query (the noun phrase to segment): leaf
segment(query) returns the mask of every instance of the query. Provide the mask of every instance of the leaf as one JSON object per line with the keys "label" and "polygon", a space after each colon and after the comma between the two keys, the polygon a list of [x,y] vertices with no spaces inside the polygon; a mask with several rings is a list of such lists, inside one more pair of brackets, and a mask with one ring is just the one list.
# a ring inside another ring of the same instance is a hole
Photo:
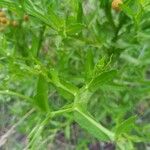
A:
{"label": "leaf", "polygon": [[128,6],[125,4],[123,4],[119,7],[121,7],[125,14],[127,14],[130,18],[134,17],[134,13],[132,9]]}
{"label": "leaf", "polygon": [[128,62],[135,65],[139,65],[140,63],[141,62],[137,59],[131,56],[126,54],[122,54],[120,57],[123,59],[124,59]]}
{"label": "leaf", "polygon": [[140,1],[129,1],[124,3],[121,5],[121,7],[122,9],[126,15],[127,15],[132,19],[133,19],[134,22],[136,26],[138,26],[142,18],[144,11],[142,4]]}
{"label": "leaf", "polygon": [[124,121],[117,127],[116,132],[116,136],[117,136],[123,133],[126,133],[132,130],[134,126],[135,121],[137,117],[135,116],[133,116]]}
{"label": "leaf", "polygon": [[135,135],[131,135],[130,137],[130,135],[126,135],[127,138],[131,141],[139,143],[140,142],[150,142],[150,139],[146,137],[140,137]]}
{"label": "leaf", "polygon": [[107,69],[107,65],[108,66],[110,62],[106,63],[106,57],[105,56],[100,59],[99,60],[95,66],[94,69],[93,73],[95,74],[93,75],[98,75],[103,72],[104,72],[105,69]]}
{"label": "leaf", "polygon": [[49,8],[48,13],[48,17],[51,22],[52,26],[56,27],[57,29],[58,31],[60,27],[61,28],[64,24],[64,20],[57,15],[53,10],[52,8]]}
{"label": "leaf", "polygon": [[55,86],[60,87],[61,85],[60,86],[60,82],[59,78],[58,73],[55,69],[51,69],[50,72],[51,77],[53,82]]}
{"label": "leaf", "polygon": [[60,77],[60,82],[62,85],[68,89],[69,89],[70,93],[74,95],[76,95],[78,91],[78,88],[74,85],[68,81],[66,81],[61,78]]}
{"label": "leaf", "polygon": [[74,35],[75,33],[75,35],[81,32],[82,30],[85,26],[83,24],[77,23],[75,24],[73,24],[68,27],[66,31],[66,34],[69,35]]}
{"label": "leaf", "polygon": [[87,104],[91,97],[93,93],[87,89],[85,88],[87,87],[82,87],[76,95],[74,102],[74,105],[78,107],[78,106],[83,108],[86,109],[87,108]]}
{"label": "leaf", "polygon": [[16,12],[18,14],[22,12],[22,8],[20,4],[18,2],[10,0],[0,0],[0,6],[7,8],[12,11]]}
{"label": "leaf", "polygon": [[55,69],[51,69],[50,72],[53,83],[57,88],[61,88],[62,89],[61,92],[66,91],[67,93],[68,91],[70,95],[71,93],[74,97],[78,91],[78,88],[69,82],[66,81],[59,77],[58,73]]}
{"label": "leaf", "polygon": [[37,89],[35,97],[35,104],[43,111],[47,111],[49,110],[48,99],[48,84],[45,78],[43,77],[45,76],[39,75],[39,77],[37,83]]}
{"label": "leaf", "polygon": [[107,0],[99,0],[100,2],[100,7],[102,8],[106,7],[109,3],[109,0],[105,1]]}
{"label": "leaf", "polygon": [[56,88],[57,90],[62,97],[68,101],[72,101],[74,99],[74,95],[73,95],[69,92],[61,88],[57,87]]}
{"label": "leaf", "polygon": [[39,42],[36,42],[40,40],[39,39],[36,35],[33,34],[31,48],[31,53],[35,58],[37,55],[38,50]]}
{"label": "leaf", "polygon": [[109,141],[114,139],[114,134],[110,131],[97,122],[91,117],[88,114],[87,116],[87,112],[85,113],[78,108],[75,108],[75,110],[74,114],[75,120],[80,126],[86,130],[96,138],[101,141]]}
{"label": "leaf", "polygon": [[112,71],[105,72],[99,75],[93,79],[91,81],[88,85],[88,88],[92,90],[96,90],[101,86],[110,82],[111,82],[116,75],[117,71],[116,73],[116,70],[110,70]]}
{"label": "leaf", "polygon": [[49,18],[46,18],[48,17],[44,15],[44,11],[39,9],[34,5],[32,1],[28,0],[24,2],[24,8],[28,14],[33,16],[37,18],[41,21],[45,23],[47,25],[51,27],[52,27],[51,22],[50,23]]}
{"label": "leaf", "polygon": [[60,26],[62,26],[62,23],[59,21],[61,20],[53,11],[52,9],[48,15],[45,10],[37,8],[32,1],[28,0],[24,2],[24,7],[28,14],[29,14],[37,18],[44,23],[53,29],[57,31],[58,31]]}
{"label": "leaf", "polygon": [[70,130],[71,132],[70,125],[69,123],[65,128],[65,135],[66,139],[68,139],[69,140],[71,136]]}
{"label": "leaf", "polygon": [[83,21],[83,13],[82,0],[78,0],[78,6],[77,17],[77,21],[78,23],[82,23]]}
{"label": "leaf", "polygon": [[86,78],[88,79],[92,77],[93,70],[94,66],[94,59],[92,58],[94,58],[93,54],[91,50],[88,50],[87,53],[85,61],[85,68]]}

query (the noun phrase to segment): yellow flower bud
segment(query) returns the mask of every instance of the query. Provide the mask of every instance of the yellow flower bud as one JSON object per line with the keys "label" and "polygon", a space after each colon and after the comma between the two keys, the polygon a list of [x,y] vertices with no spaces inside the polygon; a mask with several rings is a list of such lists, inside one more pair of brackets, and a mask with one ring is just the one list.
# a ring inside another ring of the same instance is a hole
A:
{"label": "yellow flower bud", "polygon": [[112,3],[112,8],[117,11],[120,11],[120,6],[119,5],[123,3],[122,0],[113,0]]}

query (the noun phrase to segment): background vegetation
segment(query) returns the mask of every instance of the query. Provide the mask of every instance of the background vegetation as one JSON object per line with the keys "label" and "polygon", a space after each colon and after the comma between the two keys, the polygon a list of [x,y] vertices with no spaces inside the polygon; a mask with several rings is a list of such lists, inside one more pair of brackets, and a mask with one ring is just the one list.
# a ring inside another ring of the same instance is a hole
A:
{"label": "background vegetation", "polygon": [[42,150],[46,149],[59,150],[84,150],[88,149],[95,150],[99,150],[103,149],[108,150],[118,149],[123,150],[145,150],[149,148],[150,130],[149,118],[150,114],[150,66],[150,4],[149,0],[123,0],[125,1],[114,0],[112,5],[112,0],[27,0],[0,0],[0,71],[0,149],[5,150],[23,150],[21,149]]}

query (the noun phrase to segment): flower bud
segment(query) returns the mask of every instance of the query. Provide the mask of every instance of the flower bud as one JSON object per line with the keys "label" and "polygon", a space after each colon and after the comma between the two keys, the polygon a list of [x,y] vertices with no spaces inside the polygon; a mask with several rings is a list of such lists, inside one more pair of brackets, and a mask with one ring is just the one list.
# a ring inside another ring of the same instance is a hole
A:
{"label": "flower bud", "polygon": [[117,11],[120,11],[120,4],[124,3],[121,1],[123,0],[113,0],[112,3],[112,8]]}
{"label": "flower bud", "polygon": [[8,21],[7,18],[0,18],[0,22],[3,24],[7,24]]}

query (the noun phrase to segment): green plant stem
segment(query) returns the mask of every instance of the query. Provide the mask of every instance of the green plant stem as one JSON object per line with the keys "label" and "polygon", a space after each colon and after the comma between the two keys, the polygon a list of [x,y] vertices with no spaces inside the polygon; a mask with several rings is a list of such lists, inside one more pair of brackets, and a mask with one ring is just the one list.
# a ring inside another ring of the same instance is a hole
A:
{"label": "green plant stem", "polygon": [[64,109],[56,111],[54,111],[50,113],[52,116],[59,115],[63,113],[70,112],[74,111],[74,107],[72,107],[70,108]]}
{"label": "green plant stem", "polygon": [[19,93],[8,90],[2,90],[4,91],[0,91],[0,94],[7,95],[15,96],[20,98],[25,99],[30,101],[34,100],[31,98],[26,96]]}
{"label": "green plant stem", "polygon": [[[50,118],[55,116],[56,115],[60,115],[60,114],[73,111],[75,109],[72,107],[70,108],[64,109],[56,111],[50,112],[48,113],[46,117],[41,123],[34,127],[34,128],[30,133],[28,136],[28,138],[31,138],[33,139],[31,140],[27,147],[28,148],[34,143],[35,139],[39,136],[43,129],[45,125],[49,122]],[[33,138],[32,138],[32,135],[34,135]]]}
{"label": "green plant stem", "polygon": [[104,9],[105,14],[107,19],[112,26],[114,30],[116,30],[116,26],[112,16],[111,9],[110,5],[108,3]]}

